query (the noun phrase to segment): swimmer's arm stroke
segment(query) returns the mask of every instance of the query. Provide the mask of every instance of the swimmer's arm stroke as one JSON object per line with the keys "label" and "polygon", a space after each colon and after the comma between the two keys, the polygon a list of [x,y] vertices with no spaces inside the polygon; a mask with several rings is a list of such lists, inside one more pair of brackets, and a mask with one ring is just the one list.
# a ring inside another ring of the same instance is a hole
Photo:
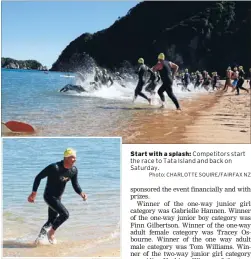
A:
{"label": "swimmer's arm stroke", "polygon": [[36,194],[37,194],[37,190],[40,184],[40,181],[46,177],[48,176],[49,172],[53,166],[54,165],[50,165],[48,166],[41,171],[35,178],[33,185],[32,192],[29,196],[28,198],[28,202],[33,203],[35,202]]}

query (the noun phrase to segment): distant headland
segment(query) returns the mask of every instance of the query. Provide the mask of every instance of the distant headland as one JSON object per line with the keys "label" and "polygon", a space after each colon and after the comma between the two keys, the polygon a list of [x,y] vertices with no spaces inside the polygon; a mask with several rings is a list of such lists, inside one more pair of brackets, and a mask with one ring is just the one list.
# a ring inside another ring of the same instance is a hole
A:
{"label": "distant headland", "polygon": [[13,69],[20,69],[35,70],[48,71],[48,68],[45,66],[44,66],[39,62],[35,60],[16,60],[12,58],[8,58],[2,57],[1,60],[1,66],[2,68]]}

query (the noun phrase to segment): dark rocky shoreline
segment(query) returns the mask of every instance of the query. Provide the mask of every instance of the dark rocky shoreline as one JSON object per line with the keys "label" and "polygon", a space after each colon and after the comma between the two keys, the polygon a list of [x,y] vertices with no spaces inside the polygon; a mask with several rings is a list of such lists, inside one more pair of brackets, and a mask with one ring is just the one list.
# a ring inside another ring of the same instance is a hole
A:
{"label": "dark rocky shoreline", "polygon": [[1,60],[1,66],[2,68],[11,69],[16,69],[33,70],[48,71],[48,68],[45,66],[44,66],[39,62],[35,60],[17,60],[10,58],[6,58],[2,57]]}
{"label": "dark rocky shoreline", "polygon": [[191,71],[201,70],[216,71],[220,73],[225,73],[225,69],[229,66],[243,65],[245,69],[250,66],[251,48],[251,2],[237,1],[155,1],[146,1],[138,4],[128,12],[126,16],[118,18],[113,25],[108,28],[93,34],[88,33],[84,33],[68,44],[52,67],[51,71],[76,71],[80,68],[86,69],[93,65],[93,60],[100,66],[113,70],[122,67],[125,63],[130,65],[135,65],[139,57],[143,57],[147,65],[153,65],[156,61],[157,54],[163,51],[168,59],[176,63],[182,68],[187,68]]}

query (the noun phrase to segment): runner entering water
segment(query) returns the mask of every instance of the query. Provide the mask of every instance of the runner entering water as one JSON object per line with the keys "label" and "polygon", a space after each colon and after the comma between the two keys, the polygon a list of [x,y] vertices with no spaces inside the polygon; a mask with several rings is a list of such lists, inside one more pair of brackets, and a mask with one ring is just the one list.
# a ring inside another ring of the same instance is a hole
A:
{"label": "runner entering water", "polygon": [[157,85],[160,80],[161,79],[159,74],[157,72],[153,72],[150,68],[148,71],[150,72],[150,77],[147,83],[146,83],[147,85],[145,89],[145,91],[150,92],[152,96],[154,94],[156,93],[154,92]]}
{"label": "runner entering water", "polygon": [[[44,199],[48,206],[48,221],[44,225],[41,230],[38,238],[43,236],[47,234],[50,243],[54,244],[56,243],[55,236],[55,232],[59,226],[61,226],[69,217],[69,213],[61,202],[61,198],[65,189],[66,184],[70,179],[75,192],[78,193],[85,201],[87,198],[87,194],[83,193],[77,178],[78,172],[77,167],[73,166],[76,160],[76,151],[70,148],[67,148],[64,153],[64,160],[51,164],[41,171],[36,177],[34,181],[32,192],[28,197],[28,201],[32,203],[35,201],[37,190],[40,184],[40,182],[43,178],[47,177],[47,182],[44,193]],[[50,228],[48,232],[47,231],[48,228]]]}
{"label": "runner entering water", "polygon": [[[158,91],[158,93],[161,99],[162,103],[161,109],[162,108],[164,108],[165,102],[164,92],[166,91],[166,92],[175,105],[177,110],[180,110],[180,106],[178,101],[173,92],[172,86],[174,77],[176,73],[178,70],[179,66],[169,61],[165,60],[165,56],[164,53],[160,53],[158,57],[158,63],[154,66],[152,70],[155,71],[159,71],[161,79],[163,83],[160,87]],[[172,69],[174,70],[172,74]]]}
{"label": "runner entering water", "polygon": [[149,102],[149,104],[151,103],[151,99],[147,97],[144,93],[142,93],[143,86],[144,86],[146,82],[145,81],[145,76],[146,72],[150,69],[144,64],[144,60],[143,58],[139,58],[138,61],[139,67],[137,71],[135,72],[138,74],[139,80],[137,85],[135,89],[135,92],[133,102],[135,101],[138,95],[145,99]]}
{"label": "runner entering water", "polygon": [[245,73],[243,69],[243,66],[239,66],[239,79],[236,86],[237,94],[238,95],[239,95],[239,91],[240,89],[245,90],[248,94],[249,92],[250,91],[242,86],[244,82],[244,79]]}

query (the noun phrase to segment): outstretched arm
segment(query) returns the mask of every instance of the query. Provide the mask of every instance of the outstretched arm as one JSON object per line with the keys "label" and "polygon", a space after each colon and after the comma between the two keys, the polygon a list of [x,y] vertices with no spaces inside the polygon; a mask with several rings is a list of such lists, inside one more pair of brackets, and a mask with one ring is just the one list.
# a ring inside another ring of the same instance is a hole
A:
{"label": "outstretched arm", "polygon": [[69,90],[69,84],[65,85],[60,91],[61,92],[65,92]]}
{"label": "outstretched arm", "polygon": [[37,192],[37,190],[39,186],[42,179],[48,176],[48,174],[52,167],[52,165],[47,166],[45,169],[44,169],[36,176],[33,184],[32,193],[29,195],[28,200],[29,202],[33,203],[35,200]]}
{"label": "outstretched arm", "polygon": [[66,88],[64,86],[61,90],[60,88],[60,92],[65,92],[66,90]]}

